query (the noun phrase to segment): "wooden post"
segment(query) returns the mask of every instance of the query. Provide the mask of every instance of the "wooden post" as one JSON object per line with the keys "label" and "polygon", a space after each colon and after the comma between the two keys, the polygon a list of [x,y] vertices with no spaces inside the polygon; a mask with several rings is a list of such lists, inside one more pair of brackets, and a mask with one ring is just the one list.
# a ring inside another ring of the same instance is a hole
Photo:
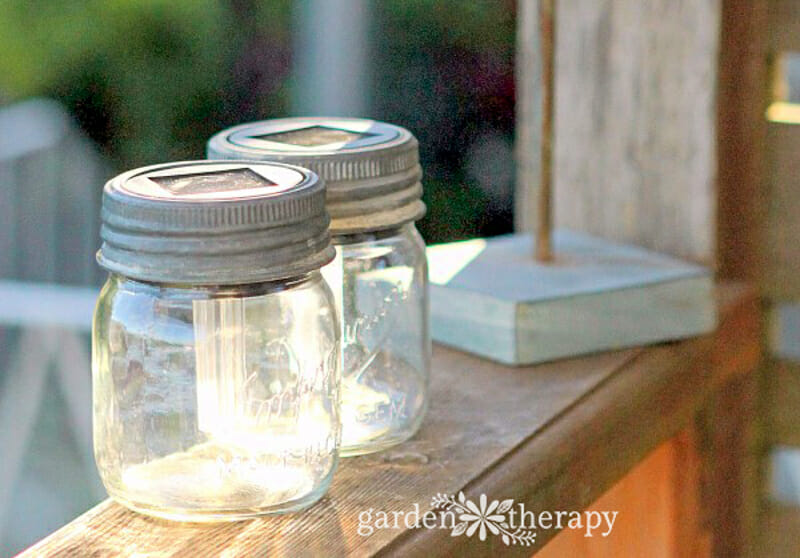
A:
{"label": "wooden post", "polygon": [[[728,279],[753,280],[758,278],[764,262],[764,236],[763,227],[766,204],[764,181],[764,155],[767,124],[764,116],[767,106],[768,88],[768,13],[766,0],[724,0],[721,24],[717,106],[718,214],[717,266],[720,277]],[[773,282],[780,272],[772,268],[764,277]]]}
{"label": "wooden post", "polygon": [[540,262],[547,262],[553,260],[553,255],[551,235],[552,229],[552,180],[553,126],[555,95],[555,70],[554,66],[555,48],[556,6],[554,0],[540,0],[539,6],[540,37],[542,57],[542,120],[541,143],[541,178],[539,187],[538,212],[535,247],[536,257]]}
{"label": "wooden post", "polygon": [[541,160],[542,77],[541,48],[539,37],[538,10],[538,0],[519,0],[517,18],[516,70],[515,75],[516,99],[515,152],[516,170],[516,181],[514,198],[515,210],[514,218],[515,230],[519,232],[532,233],[536,228],[538,187],[541,176],[540,166]]}
{"label": "wooden post", "polygon": [[[560,226],[709,264],[715,261],[716,223],[716,100],[721,0],[678,2],[671,0],[599,0],[592,2],[565,0],[559,4],[553,35],[559,71],[554,74],[554,103],[552,171],[553,219]],[[534,203],[540,167],[540,94],[536,90],[543,63],[529,42],[540,32],[536,20],[538,0],[520,0],[520,53],[518,74],[518,193],[516,222],[518,230],[535,231],[538,212]]]}

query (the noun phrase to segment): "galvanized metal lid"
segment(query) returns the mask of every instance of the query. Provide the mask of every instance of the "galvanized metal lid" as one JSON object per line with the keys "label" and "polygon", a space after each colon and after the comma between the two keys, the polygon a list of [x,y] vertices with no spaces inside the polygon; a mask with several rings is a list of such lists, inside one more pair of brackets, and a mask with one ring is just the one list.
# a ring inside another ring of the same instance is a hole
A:
{"label": "galvanized metal lid", "polygon": [[417,139],[403,127],[367,119],[310,117],[278,119],[245,124],[230,128],[215,135],[208,141],[207,152],[209,158],[282,161],[311,169],[325,180],[327,189],[327,209],[331,217],[331,233],[335,235],[365,232],[390,228],[422,218],[426,207],[421,200],[422,190]]}
{"label": "galvanized metal lid", "polygon": [[192,161],[157,165],[129,171],[107,182],[103,191],[101,236],[103,243],[97,257],[99,264],[110,271],[145,281],[191,284],[239,284],[266,281],[295,276],[318,269],[333,259],[335,251],[330,243],[323,182],[311,171],[290,165],[247,162],[213,161]]}

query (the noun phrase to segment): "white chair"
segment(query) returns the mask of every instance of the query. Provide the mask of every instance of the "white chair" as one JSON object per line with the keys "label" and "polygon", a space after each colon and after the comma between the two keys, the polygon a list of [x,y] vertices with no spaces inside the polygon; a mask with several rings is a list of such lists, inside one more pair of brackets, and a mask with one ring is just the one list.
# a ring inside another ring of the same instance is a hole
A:
{"label": "white chair", "polygon": [[[1,541],[22,536],[4,529],[12,518],[14,492],[25,473],[26,457],[33,433],[43,409],[42,402],[47,389],[57,388],[66,406],[67,417],[58,417],[66,424],[77,444],[85,476],[93,493],[87,496],[87,504],[103,496],[92,459],[90,362],[88,336],[100,272],[93,260],[98,244],[99,203],[103,183],[108,174],[106,165],[90,141],[82,135],[62,106],[52,100],[34,99],[0,109],[0,449],[0,553],[11,548]],[[6,541],[13,547],[16,541]]]}

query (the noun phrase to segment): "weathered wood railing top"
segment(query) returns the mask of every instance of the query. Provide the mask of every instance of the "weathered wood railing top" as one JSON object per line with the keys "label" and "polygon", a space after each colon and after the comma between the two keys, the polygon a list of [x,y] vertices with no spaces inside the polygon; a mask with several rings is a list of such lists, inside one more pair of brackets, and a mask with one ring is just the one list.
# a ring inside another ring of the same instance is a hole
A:
{"label": "weathered wood railing top", "polygon": [[438,493],[454,494],[463,489],[471,498],[483,493],[493,499],[512,498],[530,510],[583,510],[662,441],[684,427],[715,389],[734,376],[752,371],[760,357],[758,304],[752,292],[743,286],[727,285],[719,288],[720,327],[714,334],[675,343],[609,353],[526,368],[507,368],[442,347],[435,347],[432,380],[432,406],[424,426],[414,440],[386,453],[343,460],[328,496],[305,513],[227,524],[205,525],[170,523],[135,514],[107,500],[28,550],[23,556],[152,556],[371,555],[385,552],[420,556],[468,552],[472,555],[490,555],[502,549],[510,555],[529,555],[555,535],[555,530],[539,531],[534,548],[505,547],[498,536],[483,542],[441,529],[378,529],[367,537],[358,533],[359,511],[410,511],[417,502],[422,512],[431,508],[431,498]]}

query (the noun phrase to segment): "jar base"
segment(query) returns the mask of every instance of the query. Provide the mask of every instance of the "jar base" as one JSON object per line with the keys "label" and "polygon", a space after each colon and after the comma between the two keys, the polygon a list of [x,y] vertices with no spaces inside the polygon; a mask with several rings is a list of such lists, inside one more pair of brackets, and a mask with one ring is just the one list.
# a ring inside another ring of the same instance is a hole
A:
{"label": "jar base", "polygon": [[[421,371],[395,352],[386,350],[377,350],[360,367],[345,363],[343,368],[358,370],[342,377],[342,434],[339,456],[349,457],[379,452],[402,443],[414,436],[421,426],[428,407],[428,392],[427,371]],[[351,357],[356,360],[352,355],[362,348],[350,346]]]}
{"label": "jar base", "polygon": [[297,499],[265,508],[218,510],[197,510],[159,507],[129,500],[117,494],[109,493],[110,497],[119,504],[135,512],[148,516],[171,521],[198,523],[212,523],[244,521],[264,516],[284,514],[298,512],[312,506],[324,496],[327,488],[322,488],[319,490]]}
{"label": "jar base", "polygon": [[342,446],[339,453],[340,457],[352,457],[377,453],[389,449],[405,442],[414,437],[420,425],[417,425],[414,429],[396,434],[396,435],[384,437],[363,443],[346,446]]}

